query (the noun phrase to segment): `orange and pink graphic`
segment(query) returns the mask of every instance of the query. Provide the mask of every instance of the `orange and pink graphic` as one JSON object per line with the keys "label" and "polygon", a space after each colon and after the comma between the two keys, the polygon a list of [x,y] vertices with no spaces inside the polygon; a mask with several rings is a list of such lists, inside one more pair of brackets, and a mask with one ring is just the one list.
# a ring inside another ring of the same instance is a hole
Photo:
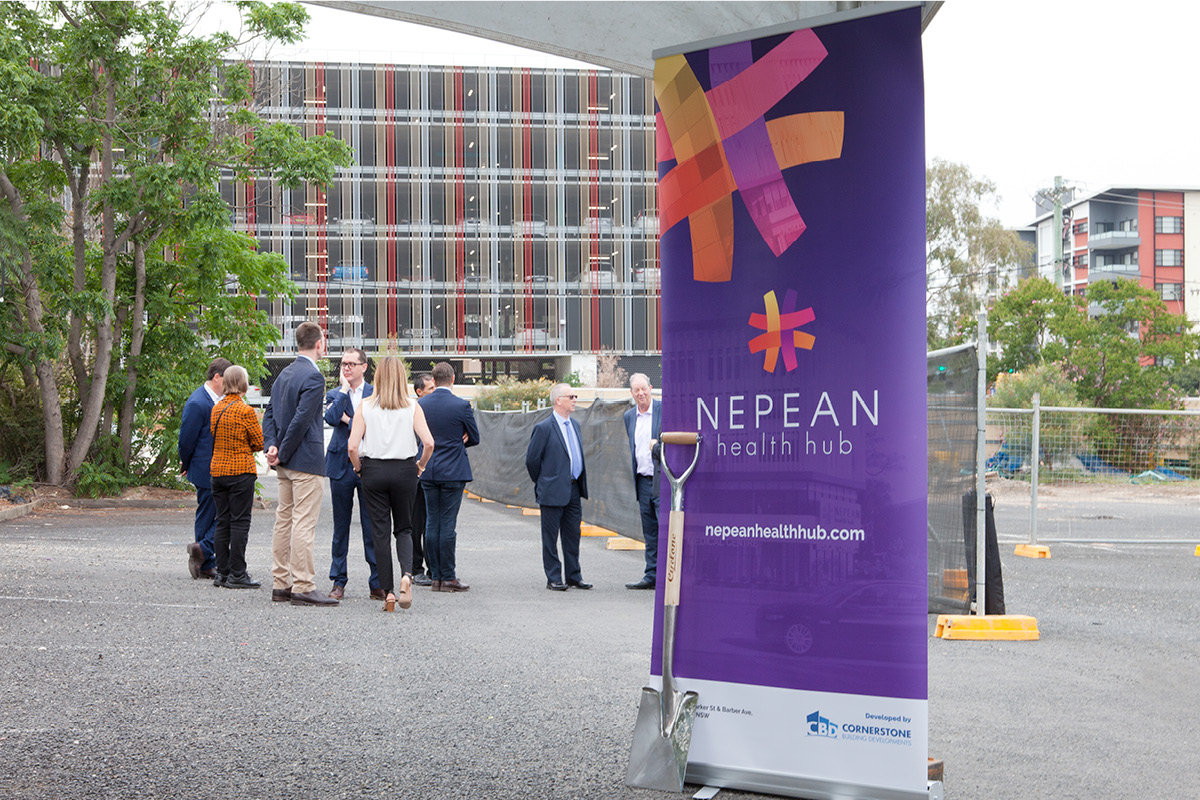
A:
{"label": "orange and pink graphic", "polygon": [[709,76],[712,88],[706,92],[683,54],[657,60],[653,88],[659,108],[657,120],[658,162],[678,162],[659,182],[661,231],[666,231],[688,218],[691,235],[694,279],[721,283],[731,279],[734,246],[733,193],[738,191],[760,235],[778,258],[807,228],[784,181],[782,170],[806,163],[841,157],[845,116],[839,110],[802,113],[766,120],[764,115],[813,72],[828,54],[813,30],[793,33],[756,62],[749,41],[710,49]]}
{"label": "orange and pink graphic", "polygon": [[785,294],[782,312],[779,305],[774,290],[764,295],[765,313],[751,313],[748,325],[766,332],[751,339],[748,344],[751,353],[765,352],[763,369],[767,372],[774,372],[781,352],[786,371],[790,372],[798,366],[795,348],[811,350],[816,342],[813,335],[797,329],[814,320],[815,315],[811,307],[796,310],[797,292],[789,289]]}

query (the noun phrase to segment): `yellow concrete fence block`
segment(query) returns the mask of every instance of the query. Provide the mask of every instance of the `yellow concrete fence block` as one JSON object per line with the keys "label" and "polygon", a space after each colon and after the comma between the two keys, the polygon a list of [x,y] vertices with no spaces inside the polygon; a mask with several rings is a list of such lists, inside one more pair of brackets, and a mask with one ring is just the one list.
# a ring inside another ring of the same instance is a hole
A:
{"label": "yellow concrete fence block", "polygon": [[988,615],[982,616],[960,615],[938,615],[934,637],[945,639],[990,640],[1036,640],[1040,638],[1036,618],[1024,615]]}
{"label": "yellow concrete fence block", "polygon": [[600,526],[584,522],[581,526],[581,536],[593,536],[606,537],[617,536],[616,532],[604,528]]}
{"label": "yellow concrete fence block", "polygon": [[631,538],[620,536],[614,536],[606,541],[606,548],[610,550],[645,550],[645,543]]}
{"label": "yellow concrete fence block", "polygon": [[541,512],[540,509],[522,508],[522,516],[540,516]]}
{"label": "yellow concrete fence block", "polygon": [[1051,556],[1048,546],[1043,545],[1021,544],[1016,546],[1014,555],[1032,558],[1050,558]]}

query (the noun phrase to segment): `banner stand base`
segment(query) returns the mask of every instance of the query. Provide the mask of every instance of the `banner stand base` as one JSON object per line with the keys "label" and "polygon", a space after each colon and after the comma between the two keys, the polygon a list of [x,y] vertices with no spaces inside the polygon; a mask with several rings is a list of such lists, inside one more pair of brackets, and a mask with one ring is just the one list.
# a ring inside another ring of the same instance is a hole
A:
{"label": "banner stand base", "polygon": [[928,781],[928,794],[929,800],[943,800],[944,796],[943,783],[940,781]]}
{"label": "banner stand base", "polygon": [[721,787],[708,786],[704,786],[692,796],[694,800],[710,800],[714,797],[721,791]]}

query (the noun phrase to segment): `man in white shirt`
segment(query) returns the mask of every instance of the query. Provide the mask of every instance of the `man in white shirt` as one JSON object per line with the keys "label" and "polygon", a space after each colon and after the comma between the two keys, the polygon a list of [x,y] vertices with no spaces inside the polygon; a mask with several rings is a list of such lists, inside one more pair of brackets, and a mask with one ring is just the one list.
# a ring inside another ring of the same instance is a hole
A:
{"label": "man in white shirt", "polygon": [[659,491],[660,469],[656,456],[658,440],[661,434],[661,401],[652,399],[652,386],[647,376],[636,372],[630,379],[631,394],[636,406],[626,411],[623,416],[630,445],[635,489],[640,511],[645,552],[645,571],[640,581],[625,584],[628,589],[654,589],[656,584],[657,550],[660,497]]}

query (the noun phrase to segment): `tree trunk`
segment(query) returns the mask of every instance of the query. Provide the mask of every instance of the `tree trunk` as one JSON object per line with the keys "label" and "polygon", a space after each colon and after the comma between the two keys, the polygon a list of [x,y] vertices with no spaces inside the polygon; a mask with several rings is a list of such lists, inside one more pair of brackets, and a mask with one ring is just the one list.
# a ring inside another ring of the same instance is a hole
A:
{"label": "tree trunk", "polygon": [[145,308],[145,285],[146,279],[145,256],[146,244],[135,242],[134,248],[135,289],[130,336],[130,348],[126,364],[127,384],[125,388],[124,400],[120,413],[119,435],[122,458],[125,464],[131,463],[132,449],[132,434],[135,411],[135,398],[140,358],[145,334],[144,312]]}
{"label": "tree trunk", "polygon": [[[64,436],[60,395],[53,360],[44,353],[35,353],[35,369],[42,403],[46,464],[46,482],[57,485],[63,481]],[[21,287],[25,302],[24,324],[27,330],[40,340],[44,340],[45,328],[42,321],[44,311],[30,253],[27,249],[23,249],[19,270]],[[22,223],[27,222],[20,194],[4,172],[0,170],[0,190],[8,201],[16,218]]]}
{"label": "tree trunk", "polygon": [[[72,204],[72,244],[74,260],[73,288],[77,296],[86,290],[86,200],[89,187],[90,171],[90,158],[84,162],[77,174],[71,166],[68,147],[61,145],[58,149],[71,194]],[[78,389],[81,405],[86,404],[90,387],[90,383],[81,341],[84,321],[80,315],[72,313],[70,317],[67,341],[68,356]]]}
{"label": "tree trunk", "polygon": [[[101,313],[96,320],[96,347],[92,367],[91,386],[86,403],[81,403],[81,419],[68,456],[65,478],[70,481],[87,457],[96,438],[103,406],[113,347],[113,318],[111,313]],[[101,296],[109,309],[115,305],[115,292],[119,254],[125,240],[116,230],[116,215],[110,201],[105,200],[102,210],[102,225]],[[116,85],[111,70],[105,70],[105,122],[102,135],[101,156],[101,182],[108,186],[113,179],[113,128],[115,123]]]}

